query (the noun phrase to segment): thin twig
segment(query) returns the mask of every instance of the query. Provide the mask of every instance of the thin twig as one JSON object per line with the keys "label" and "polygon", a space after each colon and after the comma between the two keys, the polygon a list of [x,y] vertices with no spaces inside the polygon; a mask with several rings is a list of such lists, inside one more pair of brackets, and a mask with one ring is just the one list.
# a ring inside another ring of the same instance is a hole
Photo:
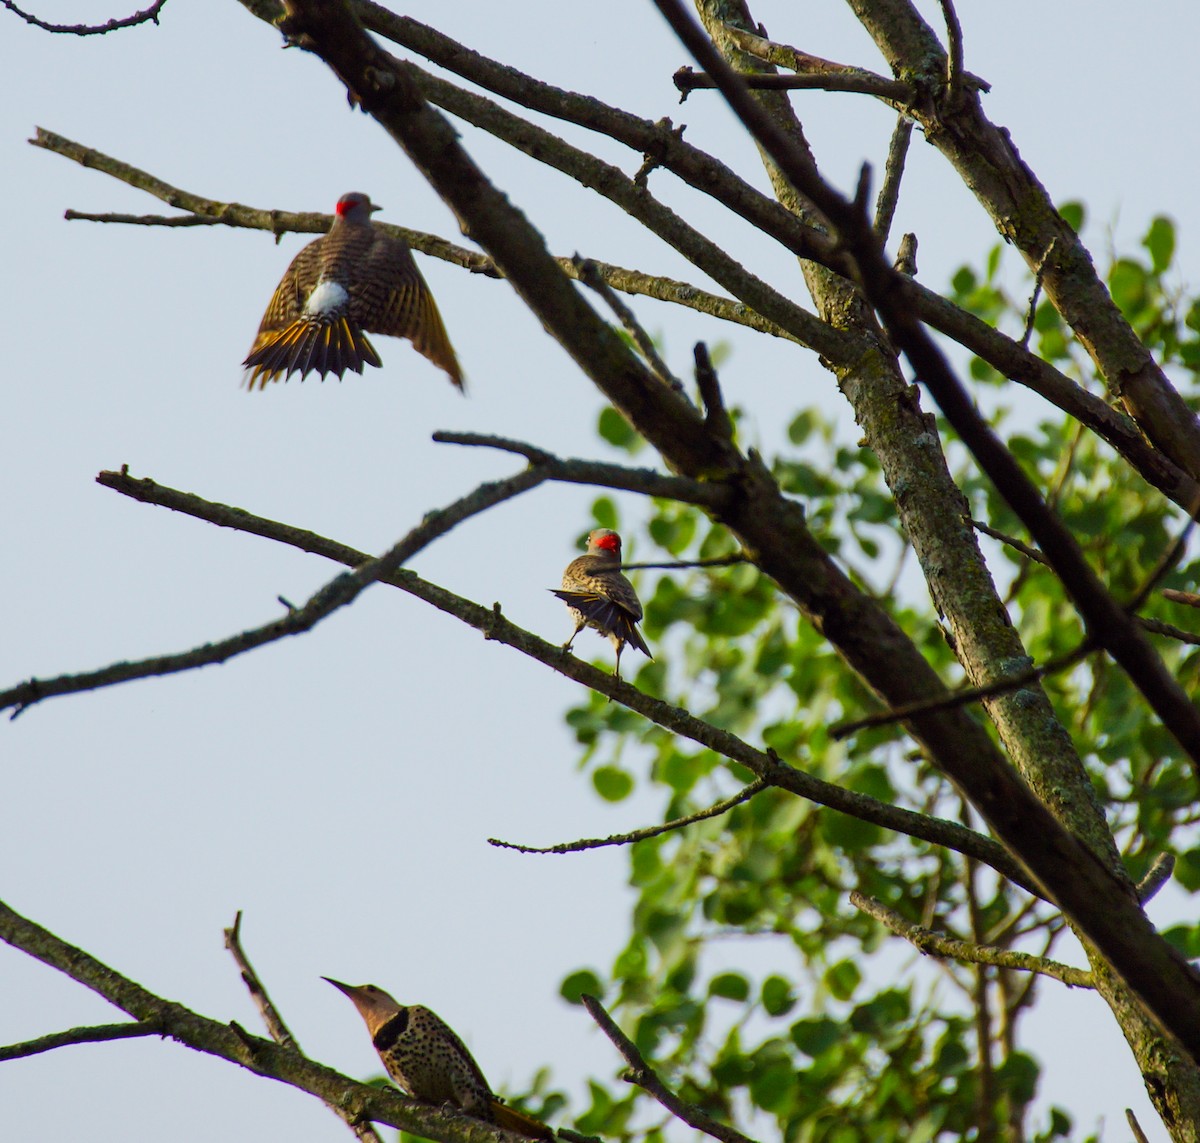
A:
{"label": "thin twig", "polygon": [[1155,860],[1136,888],[1139,901],[1144,904],[1151,900],[1169,880],[1175,867],[1175,856],[1168,853],[1162,853]]}
{"label": "thin twig", "polygon": [[527,443],[489,434],[437,431],[431,435],[435,442],[471,447],[488,447],[523,456],[545,473],[547,479],[569,483],[593,484],[696,505],[719,511],[731,501],[731,490],[716,484],[660,473],[650,469],[637,469],[612,464],[574,459],[561,459],[538,447]]}
{"label": "thin twig", "polygon": [[62,25],[48,23],[22,10],[10,0],[0,0],[4,7],[31,25],[52,33],[82,36],[101,35],[147,22],[159,23],[159,15],[167,0],[156,0],[149,8],[139,11],[128,17],[110,19],[101,25]]}
{"label": "thin twig", "polygon": [[1191,592],[1187,592],[1168,588],[1161,591],[1161,596],[1168,601],[1195,608],[1200,608],[1200,594]]}
{"label": "thin twig", "polygon": [[[289,609],[283,617],[217,642],[174,653],[133,662],[119,662],[94,671],[42,680],[32,679],[0,694],[0,710],[13,707],[12,719],[44,698],[89,691],[141,678],[171,674],[221,662],[289,636],[305,633],[336,611],[348,605],[371,584],[399,570],[406,561],[462,521],[537,486],[547,478],[543,469],[531,468],[501,481],[487,482],[445,508],[428,513],[419,524],[380,558],[368,558],[350,572],[342,573],[319,589],[302,607]],[[100,482],[113,486],[125,483],[124,491],[148,500],[153,482],[135,482],[124,472],[101,474]],[[237,511],[222,506],[226,513]],[[139,487],[145,495],[136,495]]]}
{"label": "thin twig", "polygon": [[1016,674],[1008,675],[979,686],[960,688],[936,699],[924,700],[896,707],[857,719],[839,723],[830,728],[829,735],[835,741],[842,740],[861,730],[909,720],[917,716],[981,701],[1022,688],[1042,678],[1070,668],[1100,648],[1093,639],[1087,637],[1073,649],[1038,667],[1030,667]]}
{"label": "thin twig", "polygon": [[1044,274],[1051,254],[1055,248],[1058,238],[1054,238],[1050,243],[1036,266],[1034,278],[1034,285],[1031,295],[1020,345],[1024,348],[1028,348],[1034,325],[1037,305],[1043,285]]}
{"label": "thin twig", "polygon": [[[242,945],[240,930],[243,913],[238,909],[233,925],[223,931],[226,949],[231,953],[243,980],[273,1040],[283,1048],[299,1051],[299,1045],[283,1020],[256,971],[250,963]],[[336,1104],[326,1101],[331,1110],[348,1125],[358,1139],[366,1143],[382,1143],[382,1138],[370,1122]]]}
{"label": "thin twig", "polygon": [[1134,1135],[1135,1143],[1149,1143],[1148,1138],[1139,1123],[1132,1109],[1127,1108],[1125,1111],[1127,1122]]}
{"label": "thin twig", "polygon": [[987,535],[1014,549],[1027,558],[1045,566],[1050,566],[1044,555],[1035,548],[1017,539],[995,529],[983,522],[972,518],[968,518],[971,525],[974,529]]}
{"label": "thin twig", "polygon": [[492,838],[487,839],[492,846],[528,854],[559,854],[577,852],[609,846],[627,845],[686,827],[690,825],[725,813],[740,804],[747,801],[770,784],[766,779],[759,778],[745,787],[737,794],[696,813],[658,825],[600,839],[586,839],[544,847],[532,847]]}
{"label": "thin twig", "polygon": [[923,954],[956,960],[961,962],[988,965],[1049,976],[1071,987],[1095,988],[1093,973],[1030,954],[947,937],[910,922],[881,902],[854,889],[850,894],[851,903],[915,946]]}
{"label": "thin twig", "polygon": [[599,272],[595,262],[577,254],[571,259],[581,282],[599,294],[617,317],[642,354],[654,374],[679,394],[686,396],[686,391],[682,383],[674,375],[661,357],[652,339],[628,306],[621,301]]}
{"label": "thin twig", "polygon": [[[903,105],[911,98],[912,90],[906,83],[855,70],[850,72],[794,75],[754,73],[739,73],[749,88],[761,90],[816,90],[869,95]],[[673,82],[684,98],[694,90],[714,90],[718,85],[709,75],[687,66],[678,69],[672,76]]]}
{"label": "thin twig", "polygon": [[79,1027],[37,1038],[33,1040],[0,1047],[0,1062],[30,1056],[70,1045],[160,1035],[164,1034],[163,1028],[156,1023],[139,1021],[104,1025]]}
{"label": "thin twig", "polygon": [[884,179],[880,189],[875,208],[874,228],[882,243],[886,244],[895,214],[906,159],[914,124],[913,120],[902,113],[898,119],[891,138],[885,166]]}
{"label": "thin twig", "polygon": [[901,238],[893,265],[897,272],[901,273],[910,278],[915,278],[918,271],[916,258],[918,243],[915,233],[907,232]]}
{"label": "thin twig", "polygon": [[298,1044],[271,1000],[259,976],[250,963],[241,943],[240,930],[243,913],[238,909],[233,925],[223,931],[225,946],[232,956],[241,974],[242,980],[256,1006],[271,1037],[283,1047],[299,1050]]}
{"label": "thin twig", "polygon": [[694,346],[694,376],[705,411],[705,425],[713,435],[722,440],[732,442],[734,438],[734,426],[724,402],[717,373],[711,362],[706,345],[701,341]]}
{"label": "thin twig", "polygon": [[1155,565],[1146,576],[1141,586],[1134,594],[1126,606],[1128,611],[1135,613],[1140,609],[1153,591],[1176,566],[1185,554],[1188,540],[1196,524],[1197,513],[1200,512],[1200,497],[1199,495],[1188,509],[1188,518],[1180,530],[1179,534],[1163,553]]}
{"label": "thin twig", "polygon": [[702,1110],[684,1101],[667,1089],[656,1073],[648,1064],[635,1045],[622,1031],[596,998],[584,993],[580,998],[588,1013],[625,1059],[630,1070],[626,1078],[652,1095],[663,1107],[691,1127],[725,1143],[754,1143],[750,1138],[713,1118]]}
{"label": "thin twig", "polygon": [[952,111],[958,108],[962,96],[964,59],[962,28],[956,13],[952,0],[939,0],[947,29],[948,44],[946,81],[947,85],[947,106]]}

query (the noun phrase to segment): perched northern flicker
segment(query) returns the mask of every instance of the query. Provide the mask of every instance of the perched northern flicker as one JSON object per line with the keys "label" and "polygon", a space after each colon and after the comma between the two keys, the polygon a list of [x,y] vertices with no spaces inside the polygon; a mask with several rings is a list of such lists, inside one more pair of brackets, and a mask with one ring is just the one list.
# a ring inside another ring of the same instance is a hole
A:
{"label": "perched northern flicker", "polygon": [[416,350],[446,372],[456,387],[463,389],[463,376],[436,305],[406,242],[370,222],[372,213],[380,209],[363,193],[349,193],[339,198],[330,232],[305,246],[292,261],[274,293],[245,362],[249,390],[298,372],[342,375],[347,368],[361,374],[365,363],[379,367],[382,361],[365,334],[369,332],[408,338]]}
{"label": "perched northern flicker", "polygon": [[632,584],[619,570],[621,563],[621,538],[611,529],[595,529],[589,533],[586,554],[573,560],[564,571],[561,590],[549,589],[567,604],[576,627],[563,649],[570,650],[576,635],[587,625],[609,638],[616,652],[615,674],[618,678],[621,652],[627,641],[652,659],[651,653],[637,627],[643,616],[643,610]]}
{"label": "perched northern flicker", "polygon": [[531,1139],[554,1141],[555,1135],[547,1125],[502,1103],[493,1095],[484,1076],[462,1041],[435,1013],[421,1006],[402,1006],[387,993],[373,985],[352,986],[323,977],[350,998],[367,1025],[375,1047],[390,1077],[414,1100],[437,1105],[451,1104],[469,1115]]}

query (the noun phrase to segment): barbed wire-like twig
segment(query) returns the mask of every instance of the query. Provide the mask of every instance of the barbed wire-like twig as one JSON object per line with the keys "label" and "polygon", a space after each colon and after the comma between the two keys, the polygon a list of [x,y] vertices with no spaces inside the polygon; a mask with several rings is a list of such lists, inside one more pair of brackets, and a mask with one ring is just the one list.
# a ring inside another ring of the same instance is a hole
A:
{"label": "barbed wire-like twig", "polygon": [[151,1021],[139,1021],[102,1025],[79,1027],[43,1036],[33,1040],[0,1047],[0,1062],[35,1055],[69,1045],[102,1042],[113,1040],[163,1035],[164,1031],[161,1026]]}
{"label": "barbed wire-like twig", "polygon": [[759,778],[745,787],[737,794],[696,813],[655,826],[648,827],[602,839],[586,839],[544,847],[533,847],[492,838],[487,839],[489,845],[528,854],[560,854],[578,852],[609,846],[628,845],[669,832],[685,828],[689,825],[721,815],[748,800],[771,784],[765,778]]}
{"label": "barbed wire-like twig", "polygon": [[[233,925],[223,931],[225,946],[232,956],[239,970],[243,981],[273,1040],[283,1048],[300,1051],[299,1045],[272,1001],[261,979],[249,961],[241,941],[242,910],[238,910]],[[337,1105],[326,1101],[331,1110],[342,1119],[362,1143],[382,1143],[382,1138],[371,1123]]]}
{"label": "barbed wire-like twig", "polygon": [[58,34],[68,34],[80,36],[100,35],[149,22],[159,24],[159,15],[167,0],[156,0],[150,7],[123,18],[113,18],[100,25],[69,25],[51,24],[21,9],[11,0],[0,0],[5,8],[31,25],[45,31]]}
{"label": "barbed wire-like twig", "polygon": [[718,1121],[699,1108],[684,1101],[668,1089],[638,1050],[635,1044],[624,1034],[598,1000],[584,993],[579,999],[600,1029],[618,1050],[629,1066],[630,1071],[625,1078],[650,1094],[673,1115],[695,1129],[725,1143],[754,1143],[751,1139],[729,1126]]}
{"label": "barbed wire-like twig", "polygon": [[850,902],[899,936],[907,940],[923,954],[970,963],[993,966],[1050,976],[1071,987],[1095,988],[1093,973],[1031,954],[948,937],[910,922],[881,902],[854,889],[850,894]]}

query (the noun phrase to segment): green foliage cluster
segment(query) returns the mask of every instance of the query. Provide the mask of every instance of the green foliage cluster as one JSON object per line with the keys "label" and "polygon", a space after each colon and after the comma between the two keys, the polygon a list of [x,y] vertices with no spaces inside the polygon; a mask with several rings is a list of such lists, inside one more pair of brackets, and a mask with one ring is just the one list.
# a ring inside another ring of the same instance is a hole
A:
{"label": "green foliage cluster", "polygon": [[[1028,1125],[1041,1065],[1018,1046],[1017,1025],[1036,995],[1033,980],[1019,974],[952,964],[914,969],[915,954],[847,902],[855,887],[916,922],[966,939],[1046,953],[1062,930],[1058,916],[964,859],[781,793],[768,790],[726,814],[631,846],[629,880],[636,893],[629,939],[611,966],[582,968],[562,982],[566,1000],[592,992],[613,1009],[649,1062],[682,1098],[754,1134],[800,1143],[978,1138],[982,1105],[1002,1136],[1042,1140],[1080,1138],[1066,1113],[1054,1108]],[[971,821],[956,791],[911,753],[900,730],[880,727],[837,742],[829,728],[878,707],[875,699],[764,576],[746,564],[716,569],[639,574],[648,636],[661,653],[637,669],[637,685],[830,781],[925,813]],[[1178,881],[1191,892],[1200,887],[1200,847],[1187,767],[1166,735],[1148,719],[1123,676],[1093,659],[1046,681],[1059,715],[1077,741],[1135,878],[1163,851],[1179,854]],[[1102,442],[1053,409],[1033,419],[1016,407],[1012,387],[982,361],[968,366],[1017,457],[1039,481],[1118,597],[1133,598],[1181,530],[1181,514],[1122,464]],[[953,657],[922,592],[895,590],[914,566],[874,455],[837,442],[833,426],[814,408],[796,411],[785,448],[769,461],[783,489],[803,500],[811,527],[847,569],[882,599],[947,679],[957,678]],[[686,816],[730,795],[750,775],[593,694],[566,715],[598,795],[618,803],[645,781],[663,796],[663,820]],[[1174,226],[1156,217],[1138,254],[1114,258],[1107,277],[1115,299],[1157,355],[1192,393],[1200,370],[1200,304],[1171,282]],[[1082,635],[1075,612],[1055,576],[1011,547],[985,539],[986,555],[1031,654],[1041,663],[1074,647]],[[594,503],[595,522],[627,533],[627,559],[706,559],[736,550],[726,530],[687,506],[657,501],[640,531],[606,497]],[[631,1086],[595,1082],[577,1128],[609,1138],[664,1137],[669,1117]],[[1001,284],[1002,250],[997,246],[981,272],[963,267],[951,283],[954,301],[1020,337],[1029,302],[1010,297]],[[1033,312],[1032,348],[1083,384],[1096,388],[1089,362],[1051,306],[1042,301]],[[1020,524],[941,428],[974,516],[1006,534],[1020,536]],[[606,410],[598,426],[603,439],[632,455],[642,443],[616,414]],[[1196,681],[1200,651],[1165,638],[1162,649],[1186,683]],[[1196,624],[1155,594],[1142,613],[1171,623]],[[1163,582],[1191,589],[1200,571],[1190,553]],[[1170,934],[1190,956],[1200,955],[1200,924]],[[984,991],[994,1015],[982,1051],[975,1005]],[[1080,227],[1083,211],[1073,204],[1063,211]]]}

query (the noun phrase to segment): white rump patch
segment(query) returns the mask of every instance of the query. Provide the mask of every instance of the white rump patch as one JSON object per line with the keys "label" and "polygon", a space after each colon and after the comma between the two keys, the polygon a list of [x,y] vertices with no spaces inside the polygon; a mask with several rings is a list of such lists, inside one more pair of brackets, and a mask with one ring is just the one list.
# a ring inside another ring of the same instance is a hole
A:
{"label": "white rump patch", "polygon": [[346,289],[336,282],[325,280],[320,282],[309,296],[304,307],[304,312],[311,315],[334,314],[344,310],[348,304],[350,297]]}

